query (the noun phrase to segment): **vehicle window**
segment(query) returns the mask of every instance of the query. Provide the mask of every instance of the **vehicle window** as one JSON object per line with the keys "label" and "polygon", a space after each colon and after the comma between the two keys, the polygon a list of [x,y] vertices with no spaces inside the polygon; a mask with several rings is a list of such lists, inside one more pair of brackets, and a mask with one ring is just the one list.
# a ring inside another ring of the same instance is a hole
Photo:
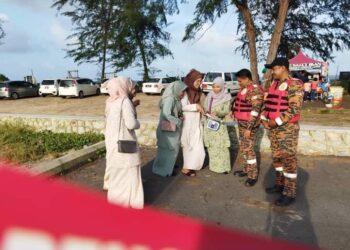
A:
{"label": "vehicle window", "polygon": [[55,81],[53,80],[44,80],[43,82],[42,80],[42,85],[54,85]]}
{"label": "vehicle window", "polygon": [[152,82],[157,83],[160,81],[160,78],[151,78],[151,80],[150,78],[148,82],[151,82],[154,83]]}
{"label": "vehicle window", "polygon": [[232,80],[233,81],[237,81],[236,72],[231,72]]}
{"label": "vehicle window", "polygon": [[12,87],[22,87],[23,86],[23,82],[17,81],[13,81],[15,82],[11,82],[8,84]]}
{"label": "vehicle window", "polygon": [[222,74],[220,73],[216,73],[210,72],[212,73],[207,73],[204,80],[206,82],[213,82],[216,77],[222,77]]}
{"label": "vehicle window", "polygon": [[178,80],[176,77],[168,77],[167,79],[167,83],[171,83]]}
{"label": "vehicle window", "polygon": [[73,80],[61,80],[60,82],[60,86],[63,87],[69,87],[73,86],[74,82]]}
{"label": "vehicle window", "polygon": [[78,79],[77,82],[79,84],[89,84],[88,79]]}
{"label": "vehicle window", "polygon": [[0,82],[0,88],[2,88],[6,86],[5,83]]}
{"label": "vehicle window", "polygon": [[232,81],[231,73],[224,73],[225,81]]}
{"label": "vehicle window", "polygon": [[33,85],[27,82],[23,82],[22,85],[23,87],[28,88],[32,86]]}
{"label": "vehicle window", "polygon": [[162,81],[162,83],[167,83],[167,84],[172,82],[171,79],[172,78],[163,78]]}

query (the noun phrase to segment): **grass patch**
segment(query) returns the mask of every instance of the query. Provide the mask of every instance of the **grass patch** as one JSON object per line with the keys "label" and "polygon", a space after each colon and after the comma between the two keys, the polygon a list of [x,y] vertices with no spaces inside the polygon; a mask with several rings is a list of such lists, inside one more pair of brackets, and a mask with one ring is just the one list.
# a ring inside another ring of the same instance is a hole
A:
{"label": "grass patch", "polygon": [[15,161],[20,163],[37,161],[47,157],[55,158],[72,149],[77,150],[81,149],[85,146],[91,145],[103,140],[104,136],[100,134],[92,133],[79,134],[75,133],[54,133],[50,131],[44,131],[38,132],[31,128],[24,125],[16,124],[0,124],[0,158],[8,160]]}

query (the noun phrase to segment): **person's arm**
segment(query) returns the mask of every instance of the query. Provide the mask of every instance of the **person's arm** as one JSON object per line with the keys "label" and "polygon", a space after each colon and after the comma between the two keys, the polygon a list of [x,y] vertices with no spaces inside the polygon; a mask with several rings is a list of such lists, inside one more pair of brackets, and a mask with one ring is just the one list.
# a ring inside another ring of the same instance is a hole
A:
{"label": "person's arm", "polygon": [[132,130],[138,129],[140,128],[140,124],[136,117],[136,112],[132,102],[128,99],[126,99],[123,101],[122,108],[122,115],[125,123],[125,127],[126,125],[127,129]]}
{"label": "person's arm", "polygon": [[182,121],[178,118],[173,115],[173,111],[175,107],[175,102],[174,98],[168,98],[164,101],[162,109],[162,114],[164,115],[165,119],[176,124],[178,126],[180,126],[182,123]]}
{"label": "person's arm", "polygon": [[300,81],[295,80],[291,82],[288,88],[288,102],[289,106],[287,111],[283,112],[280,116],[275,119],[277,126],[280,126],[284,124],[289,122],[294,116],[300,114],[303,101],[303,91],[304,93],[303,87]]}
{"label": "person's arm", "polygon": [[217,113],[217,117],[219,118],[223,118],[227,116],[230,112],[231,101],[228,101],[226,102],[221,105],[221,109],[220,109],[215,113]]}
{"label": "person's arm", "polygon": [[248,129],[252,129],[256,124],[258,120],[259,115],[261,114],[262,108],[264,101],[264,92],[259,88],[254,88],[253,91],[248,94],[246,99],[248,103],[252,105],[251,118],[249,122],[248,123]]}

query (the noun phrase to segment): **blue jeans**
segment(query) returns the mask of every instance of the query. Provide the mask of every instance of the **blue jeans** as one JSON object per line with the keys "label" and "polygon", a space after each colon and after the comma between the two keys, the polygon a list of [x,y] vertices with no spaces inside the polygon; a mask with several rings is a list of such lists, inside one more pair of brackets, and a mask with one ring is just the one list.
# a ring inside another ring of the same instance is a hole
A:
{"label": "blue jeans", "polygon": [[313,102],[316,98],[317,94],[317,90],[311,90],[311,99]]}

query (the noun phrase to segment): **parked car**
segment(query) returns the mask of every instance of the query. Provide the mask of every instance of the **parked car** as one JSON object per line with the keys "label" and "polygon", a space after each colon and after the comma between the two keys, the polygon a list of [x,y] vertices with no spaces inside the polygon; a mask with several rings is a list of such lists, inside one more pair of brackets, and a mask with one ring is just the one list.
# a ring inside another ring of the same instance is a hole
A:
{"label": "parked car", "polygon": [[24,97],[35,97],[39,95],[39,88],[38,86],[25,81],[6,81],[2,83],[0,83],[0,97],[4,98],[8,98],[17,99]]}
{"label": "parked car", "polygon": [[[101,85],[101,94],[109,95],[108,94],[108,90],[106,84],[106,83],[108,80],[109,79],[105,79],[103,83]],[[132,80],[134,82],[136,91],[138,93],[142,91],[142,82],[138,81],[137,82]]]}
{"label": "parked car", "polygon": [[148,94],[162,94],[169,85],[171,83],[179,79],[176,77],[165,77],[163,78],[153,78],[151,79],[147,82],[143,83],[142,88],[142,92]]}
{"label": "parked car", "polygon": [[100,85],[87,78],[81,78],[77,79],[62,79],[60,82],[59,92],[59,96],[64,97],[62,98],[69,97],[76,97],[83,98],[86,96],[96,95],[100,95],[101,92]]}
{"label": "parked car", "polygon": [[234,72],[207,72],[209,73],[205,74],[202,84],[202,88],[203,92],[210,92],[212,89],[213,82],[216,77],[221,77],[225,80],[227,89],[229,93],[233,94],[237,94],[239,90],[239,85],[238,83]]}
{"label": "parked car", "polygon": [[58,79],[53,79],[51,80],[43,80],[40,86],[39,91],[39,95],[43,97],[47,96],[48,95],[58,96],[59,94],[59,86],[60,80]]}
{"label": "parked car", "polygon": [[106,84],[109,79],[104,79],[104,80],[101,85],[101,94],[103,94],[108,95],[108,91],[106,85]]}

